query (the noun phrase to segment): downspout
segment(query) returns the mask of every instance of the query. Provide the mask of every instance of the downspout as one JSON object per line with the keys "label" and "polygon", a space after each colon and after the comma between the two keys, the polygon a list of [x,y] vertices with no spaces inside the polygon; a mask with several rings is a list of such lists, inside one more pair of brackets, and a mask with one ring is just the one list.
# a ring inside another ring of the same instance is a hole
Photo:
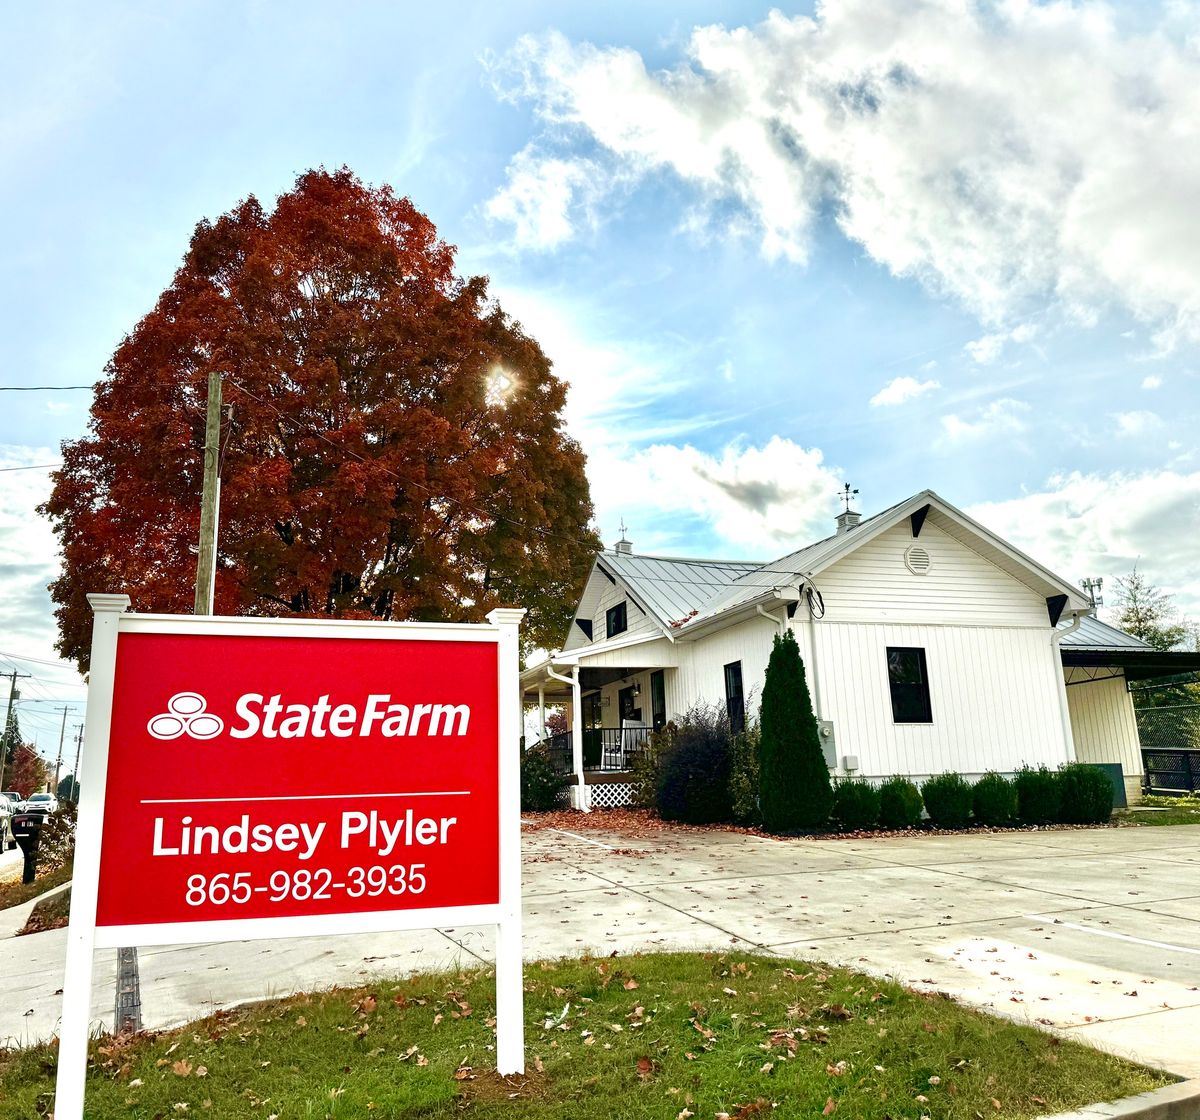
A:
{"label": "downspout", "polygon": [[576,807],[590,812],[590,799],[588,798],[583,769],[583,739],[581,689],[579,679],[579,665],[572,668],[571,676],[567,677],[555,672],[552,666],[547,666],[546,672],[549,677],[563,683],[570,685],[572,689],[572,762],[576,780]]}
{"label": "downspout", "polygon": [[1059,630],[1056,626],[1051,636],[1051,645],[1057,682],[1060,707],[1060,712],[1067,762],[1075,759],[1073,731],[1071,724],[1064,672],[1062,664],[1060,644],[1063,638],[1078,629],[1087,613],[1086,611],[1074,611],[1072,623],[1066,630]]}
{"label": "downspout", "polygon": [[809,576],[802,589],[807,593],[806,597],[811,658],[812,662],[809,674],[814,713],[818,721],[823,720],[823,708],[821,695],[819,665],[815,620],[811,597],[813,592],[821,593]]}
{"label": "downspout", "polygon": [[786,626],[786,614],[782,617],[778,617],[765,610],[761,604],[756,604],[756,612],[779,627],[781,636]]}

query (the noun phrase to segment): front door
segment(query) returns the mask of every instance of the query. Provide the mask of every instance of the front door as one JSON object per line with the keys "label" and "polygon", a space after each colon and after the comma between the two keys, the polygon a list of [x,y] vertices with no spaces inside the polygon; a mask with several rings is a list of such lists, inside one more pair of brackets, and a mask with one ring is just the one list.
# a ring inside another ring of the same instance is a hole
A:
{"label": "front door", "polygon": [[583,729],[583,763],[586,769],[600,766],[602,752],[601,711],[601,692],[594,692],[583,696],[581,714]]}
{"label": "front door", "polygon": [[665,683],[665,674],[661,669],[652,673],[650,677],[650,692],[651,698],[652,726],[655,731],[660,731],[666,722]]}

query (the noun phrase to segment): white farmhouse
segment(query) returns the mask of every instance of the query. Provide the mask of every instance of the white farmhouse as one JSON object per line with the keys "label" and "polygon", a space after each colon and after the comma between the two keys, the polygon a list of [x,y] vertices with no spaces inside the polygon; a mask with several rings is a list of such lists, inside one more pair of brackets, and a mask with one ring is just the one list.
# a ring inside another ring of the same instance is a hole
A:
{"label": "white farmhouse", "polygon": [[[1142,763],[1128,680],[1182,671],[1176,654],[1164,654],[1095,618],[1087,596],[928,489],[864,521],[852,510],[838,515],[836,534],[768,564],[639,556],[625,539],[597,557],[562,649],[522,673],[523,699],[541,710],[541,732],[572,777],[571,804],[582,809],[627,803],[630,760],[650,732],[700,702],[724,704],[735,727],[756,714],[774,634],[791,628],[799,644],[831,772],[878,779],[898,774],[918,780],[950,769],[971,777],[989,770],[1011,773],[1024,764],[1054,767],[1071,760],[1120,764],[1130,799],[1140,791]],[[566,704],[571,729],[566,735],[546,736],[545,709]]]}

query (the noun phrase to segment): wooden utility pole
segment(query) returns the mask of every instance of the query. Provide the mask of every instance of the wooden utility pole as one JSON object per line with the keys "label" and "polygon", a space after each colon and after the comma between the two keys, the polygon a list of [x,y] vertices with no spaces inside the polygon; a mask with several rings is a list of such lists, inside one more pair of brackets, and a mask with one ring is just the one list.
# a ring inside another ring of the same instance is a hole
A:
{"label": "wooden utility pole", "polygon": [[63,717],[60,732],[60,737],[55,766],[53,790],[51,791],[56,799],[58,798],[58,789],[64,741],[67,716],[70,710],[68,706],[64,705],[61,709]]}
{"label": "wooden utility pole", "polygon": [[195,615],[212,615],[214,602],[216,549],[218,532],[220,496],[219,459],[222,383],[220,370],[213,370],[209,372],[207,393],[203,485],[194,608]]}
{"label": "wooden utility pole", "polygon": [[84,727],[82,724],[77,727],[77,747],[73,772],[74,800],[78,803],[80,786],[79,781],[79,770],[81,749]]}
{"label": "wooden utility pole", "polygon": [[13,703],[19,696],[16,686],[17,679],[29,678],[30,674],[20,674],[15,669],[9,674],[10,680],[10,691],[3,731],[0,735],[0,790],[2,790],[8,745],[6,739],[9,727],[11,722]]}

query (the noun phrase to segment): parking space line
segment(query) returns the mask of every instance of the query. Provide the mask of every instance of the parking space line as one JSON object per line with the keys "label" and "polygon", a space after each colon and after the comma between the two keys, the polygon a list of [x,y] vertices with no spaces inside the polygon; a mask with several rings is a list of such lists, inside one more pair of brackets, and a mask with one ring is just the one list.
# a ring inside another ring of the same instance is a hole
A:
{"label": "parking space line", "polygon": [[605,849],[611,851],[618,851],[616,847],[610,846],[577,834],[567,831],[554,828],[549,828],[547,831],[555,832]]}
{"label": "parking space line", "polygon": [[1026,914],[1025,918],[1090,934],[1131,943],[1194,955],[1200,955],[1200,949],[1187,947],[1125,934],[1061,920],[1046,915]]}

